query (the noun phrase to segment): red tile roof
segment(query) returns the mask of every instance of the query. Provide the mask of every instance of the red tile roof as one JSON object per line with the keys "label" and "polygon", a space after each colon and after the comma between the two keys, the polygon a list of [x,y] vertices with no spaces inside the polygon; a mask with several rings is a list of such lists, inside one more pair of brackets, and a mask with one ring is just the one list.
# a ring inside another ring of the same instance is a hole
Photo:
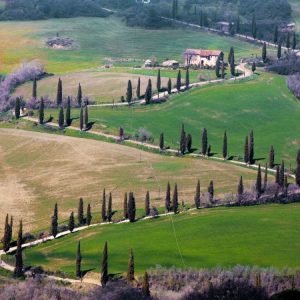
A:
{"label": "red tile roof", "polygon": [[186,52],[185,50],[184,55],[198,55],[203,57],[214,56],[218,56],[223,52],[219,50],[210,50],[194,49],[186,49]]}

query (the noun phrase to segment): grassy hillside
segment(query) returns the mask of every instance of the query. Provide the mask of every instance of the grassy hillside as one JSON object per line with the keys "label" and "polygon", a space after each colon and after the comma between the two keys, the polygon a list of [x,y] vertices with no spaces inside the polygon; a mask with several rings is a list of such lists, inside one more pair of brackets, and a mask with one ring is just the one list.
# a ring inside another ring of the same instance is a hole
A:
{"label": "grassy hillside", "polygon": [[[166,58],[181,59],[182,52],[187,48],[221,49],[228,53],[230,46],[235,47],[237,58],[261,53],[260,48],[232,38],[223,37],[205,32],[189,31],[182,29],[149,30],[127,27],[116,16],[108,18],[90,18],[58,19],[42,21],[24,22],[1,22],[0,31],[0,38],[3,46],[0,50],[0,72],[8,72],[24,60],[40,59],[44,61],[49,72],[62,73],[81,70],[101,65],[106,62],[116,61],[116,65],[132,65],[141,64],[143,60],[155,55],[160,61]],[[44,43],[47,38],[53,37],[58,33],[62,36],[66,36],[75,40],[75,50],[58,50],[46,48]]]}
{"label": "grassy hillside", "polygon": [[300,260],[298,255],[300,244],[299,218],[300,208],[299,203],[289,205],[275,205],[233,208],[204,209],[199,211],[192,211],[186,214],[129,224],[122,224],[98,227],[79,233],[75,233],[66,237],[26,250],[24,256],[26,265],[39,265],[51,270],[61,270],[73,275],[75,268],[75,254],[78,241],[81,241],[82,261],[82,269],[99,273],[100,260],[104,242],[108,240],[109,256],[109,273],[122,273],[127,271],[128,249],[133,248],[135,256],[135,267],[138,275],[147,269],[159,265],[167,267],[175,266],[180,268],[189,267],[193,268],[212,267],[219,265],[228,267],[238,264],[246,265],[273,266],[278,268],[299,266]]}
{"label": "grassy hillside", "polygon": [[[48,230],[55,201],[59,206],[60,221],[67,219],[72,210],[77,211],[79,196],[84,198],[86,207],[87,203],[91,203],[93,212],[98,212],[94,217],[94,221],[100,218],[99,212],[101,205],[102,191],[105,187],[107,191],[113,193],[113,209],[123,209],[123,201],[124,193],[131,191],[135,193],[138,207],[143,209],[147,189],[151,194],[151,205],[158,207],[164,207],[164,198],[167,181],[178,183],[180,198],[187,203],[192,203],[197,180],[201,179],[202,191],[206,192],[210,179],[215,181],[215,193],[220,196],[226,192],[236,192],[239,176],[243,175],[246,188],[255,180],[256,172],[227,164],[201,160],[175,158],[153,154],[129,147],[92,140],[87,140],[59,135],[47,134],[8,129],[0,129],[0,183],[1,205],[0,220],[4,220],[6,213],[13,214],[16,221],[22,217],[24,222],[24,232],[44,227]],[[19,123],[17,127],[22,129],[23,124]],[[4,223],[0,222],[0,232]],[[78,135],[84,137],[84,133]]]}
{"label": "grassy hillside", "polygon": [[289,0],[290,3],[292,8],[292,16],[294,21],[296,22],[297,26],[297,31],[300,31],[300,1],[298,0]]}

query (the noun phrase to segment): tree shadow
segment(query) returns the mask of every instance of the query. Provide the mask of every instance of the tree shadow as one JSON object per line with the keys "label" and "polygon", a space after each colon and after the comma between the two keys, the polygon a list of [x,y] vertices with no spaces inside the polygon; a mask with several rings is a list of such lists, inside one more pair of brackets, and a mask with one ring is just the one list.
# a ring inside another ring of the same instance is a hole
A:
{"label": "tree shadow", "polygon": [[91,130],[93,126],[95,123],[96,122],[89,122],[86,127],[85,130],[86,131],[87,131]]}
{"label": "tree shadow", "polygon": [[218,154],[217,152],[211,152],[208,156],[208,157],[212,157]]}
{"label": "tree shadow", "polygon": [[51,123],[53,120],[54,119],[53,116],[49,115],[51,116],[48,118],[49,119],[45,121],[44,124]]}
{"label": "tree shadow", "polygon": [[91,269],[82,270],[81,272],[81,276],[84,277],[87,273],[92,271],[96,269],[95,268],[91,268]]}
{"label": "tree shadow", "polygon": [[231,161],[235,159],[236,158],[238,157],[236,156],[232,156],[234,155],[230,156],[226,159],[229,161]]}
{"label": "tree shadow", "polygon": [[191,151],[187,153],[193,153],[198,150],[197,148],[193,148],[190,150]]}
{"label": "tree shadow", "polygon": [[264,158],[255,158],[254,160],[255,164],[257,161],[261,161],[266,159]]}

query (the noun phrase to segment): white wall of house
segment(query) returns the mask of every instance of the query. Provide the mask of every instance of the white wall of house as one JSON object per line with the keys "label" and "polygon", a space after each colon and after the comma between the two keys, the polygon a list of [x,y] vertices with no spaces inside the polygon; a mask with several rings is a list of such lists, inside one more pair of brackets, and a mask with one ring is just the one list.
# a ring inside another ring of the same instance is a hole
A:
{"label": "white wall of house", "polygon": [[[200,55],[193,55],[191,59],[189,64],[191,65],[207,67],[215,67],[218,59],[218,56],[201,57]],[[188,62],[186,59],[186,64],[188,64]]]}

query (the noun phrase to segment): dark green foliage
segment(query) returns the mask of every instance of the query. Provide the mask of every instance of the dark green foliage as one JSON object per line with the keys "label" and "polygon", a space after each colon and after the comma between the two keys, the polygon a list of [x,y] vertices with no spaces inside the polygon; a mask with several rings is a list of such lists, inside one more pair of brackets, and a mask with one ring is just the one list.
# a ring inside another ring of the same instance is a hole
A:
{"label": "dark green foliage", "polygon": [[130,222],[134,222],[135,221],[136,209],[135,200],[133,192],[131,192],[129,193],[128,210],[128,217]]}
{"label": "dark green foliage", "polygon": [[286,42],[286,48],[290,49],[290,34],[288,31]]}
{"label": "dark green foliage", "polygon": [[156,88],[157,86],[158,97],[159,99],[159,95],[161,88],[161,77],[160,68],[158,71],[157,77]]}
{"label": "dark green foliage", "polygon": [[300,150],[298,150],[297,155],[296,164],[297,162],[296,171],[296,183],[299,187],[300,185]]}
{"label": "dark green foliage", "polygon": [[72,233],[75,227],[75,223],[73,210],[70,215],[68,224],[68,228]]}
{"label": "dark green foliage", "polygon": [[268,167],[266,162],[265,166],[264,179],[263,193],[264,192],[265,192],[267,188],[268,180]]}
{"label": "dark green foliage", "polygon": [[20,118],[21,102],[21,99],[18,97],[17,96],[15,103],[15,118],[18,119]]}
{"label": "dark green foliage", "polygon": [[160,140],[159,144],[160,150],[164,150],[164,135],[162,132],[160,135]]}
{"label": "dark green foliage", "polygon": [[230,67],[231,75],[234,76],[235,76],[235,59],[234,52],[232,56],[231,55]]}
{"label": "dark green foliage", "polygon": [[221,68],[221,78],[224,79],[225,79],[225,66],[224,61],[222,61]]}
{"label": "dark green foliage", "polygon": [[17,248],[15,256],[15,263],[14,276],[17,278],[22,276],[23,274],[23,263],[22,250],[23,232],[22,223],[22,219],[20,222],[18,235],[17,244]]}
{"label": "dark green foliage", "polygon": [[83,202],[83,198],[81,198],[79,199],[78,210],[78,221],[79,225],[83,225],[84,223],[84,211]]}
{"label": "dark green foliage", "polygon": [[170,95],[172,91],[172,83],[171,78],[169,78],[167,88],[169,96]]}
{"label": "dark green foliage", "polygon": [[252,72],[254,73],[256,70],[256,64],[254,61],[252,64]]}
{"label": "dark green foliage", "polygon": [[207,154],[208,146],[208,139],[207,132],[206,128],[204,128],[202,134],[202,155],[206,156],[205,155]]}
{"label": "dark green foliage", "polygon": [[249,148],[248,137],[247,135],[245,139],[244,150],[244,161],[247,165],[249,162]]}
{"label": "dark green foliage", "polygon": [[200,181],[198,180],[196,188],[196,189],[194,200],[195,206],[198,210],[200,207],[201,201],[200,186]]}
{"label": "dark green foliage", "polygon": [[175,214],[178,213],[178,202],[179,204],[178,197],[178,190],[176,182],[175,185],[174,189],[172,202],[173,204],[173,211]]}
{"label": "dark green foliage", "polygon": [[87,128],[88,128],[89,121],[88,112],[88,107],[86,104],[84,107],[84,127]]}
{"label": "dark green foliage", "polygon": [[112,208],[112,195],[113,194],[109,193],[108,209],[107,210],[107,218],[108,222],[111,222],[112,220],[112,213],[113,215]]}
{"label": "dark green foliage", "polygon": [[267,50],[266,43],[264,43],[262,49],[262,58],[263,62],[266,62],[267,60]]}
{"label": "dark green foliage", "polygon": [[274,165],[275,157],[275,153],[274,148],[275,147],[271,146],[269,156],[269,166],[272,170],[274,168],[275,164]]}
{"label": "dark green foliage", "polygon": [[128,197],[126,192],[124,195],[123,210],[123,215],[124,219],[128,219]]}
{"label": "dark green foliage", "polygon": [[88,204],[87,209],[86,224],[89,226],[91,223],[92,218],[91,211],[91,206],[92,205]]}
{"label": "dark green foliage", "polygon": [[39,108],[39,124],[43,124],[44,122],[44,100],[42,96]]}
{"label": "dark green foliage", "polygon": [[277,58],[280,59],[282,54],[282,43],[281,40],[278,44],[277,53]]}
{"label": "dark green foliage", "polygon": [[128,82],[126,96],[126,101],[129,103],[131,103],[132,99],[132,84],[130,79]]}
{"label": "dark green foliage", "polygon": [[257,36],[257,29],[256,18],[255,13],[252,18],[252,24],[251,28],[252,36],[255,40]]}
{"label": "dark green foliage", "polygon": [[84,116],[83,107],[81,107],[80,110],[80,123],[79,121],[80,125],[80,129],[82,132],[84,125]]}
{"label": "dark green foliage", "polygon": [[277,44],[278,40],[278,27],[276,24],[274,32],[274,39],[273,40],[274,44]]}
{"label": "dark green foliage", "polygon": [[101,213],[102,217],[102,222],[106,222],[107,215],[106,212],[106,193],[104,188],[103,192],[102,201],[102,209]]}
{"label": "dark green foliage", "polygon": [[215,69],[216,73],[216,77],[219,78],[220,77],[220,73],[221,63],[219,57],[217,60]]}
{"label": "dark green foliage", "polygon": [[61,106],[63,98],[62,89],[62,82],[60,78],[59,77],[57,89],[57,94],[56,101],[57,107]]}
{"label": "dark green foliage", "polygon": [[54,237],[55,238],[58,232],[58,209],[57,202],[54,207],[54,210],[51,222],[51,233]]}
{"label": "dark green foliage", "polygon": [[182,83],[181,82],[181,72],[179,69],[177,76],[176,87],[178,92],[180,92]]}
{"label": "dark green foliage", "polygon": [[8,221],[9,215],[8,217],[8,213],[6,216],[4,230],[4,235],[2,240],[3,248],[3,249],[6,253],[9,250],[10,246],[11,238],[11,234],[12,230],[10,225]]}
{"label": "dark green foliage", "polygon": [[294,32],[293,35],[292,45],[292,49],[295,50],[297,46],[297,39],[296,32]]}
{"label": "dark green foliage", "polygon": [[37,81],[35,77],[33,80],[32,96],[33,99],[36,99],[37,97]]}
{"label": "dark green foliage", "polygon": [[241,175],[240,180],[238,186],[237,192],[239,200],[240,202],[240,199],[244,192],[243,178]]}
{"label": "dark green foliage", "polygon": [[262,192],[262,178],[261,171],[261,167],[259,164],[258,170],[256,182],[256,190],[257,198],[259,198],[261,196]]}
{"label": "dark green foliage", "polygon": [[145,199],[145,216],[149,216],[150,214],[150,196],[149,191],[147,191]]}
{"label": "dark green foliage", "polygon": [[231,21],[229,24],[229,31],[230,35],[234,36],[235,32],[235,28],[233,23]]}
{"label": "dark green foliage", "polygon": [[284,189],[284,194],[287,198],[288,194],[288,185],[289,187],[288,181],[288,177],[286,174],[284,177],[284,187],[283,185]]}
{"label": "dark green foliage", "polygon": [[228,55],[228,62],[230,65],[232,58],[232,57],[234,54],[234,49],[235,48],[231,47]]}
{"label": "dark green foliage", "polygon": [[148,83],[145,94],[145,100],[146,104],[150,104],[150,103],[152,99],[152,83],[150,78],[148,81]]}
{"label": "dark green foliage", "polygon": [[210,181],[209,187],[208,188],[209,200],[212,204],[214,197],[214,185],[213,181]]}
{"label": "dark green foliage", "polygon": [[279,184],[280,180],[280,167],[278,166],[277,165],[276,170],[275,180],[276,184],[280,185]]}
{"label": "dark green foliage", "polygon": [[189,89],[190,83],[189,68],[187,68],[186,73],[186,80],[185,81],[186,89]]}
{"label": "dark green foliage", "polygon": [[283,160],[280,166],[279,175],[279,185],[280,187],[284,187],[284,183],[285,169],[284,161]]}
{"label": "dark green foliage", "polygon": [[143,278],[142,287],[142,291],[144,296],[149,297],[150,297],[150,291],[149,276],[147,272],[146,271]]}
{"label": "dark green foliage", "polygon": [[226,159],[228,155],[227,140],[227,134],[225,130],[223,140],[223,158]]}
{"label": "dark green foliage", "polygon": [[67,102],[66,112],[66,116],[65,120],[66,126],[70,126],[71,124],[71,101],[70,97],[68,97]]}
{"label": "dark green foliage", "polygon": [[171,194],[170,183],[168,182],[166,191],[165,206],[166,211],[169,212],[171,211]]}
{"label": "dark green foliage", "polygon": [[105,286],[107,283],[109,279],[108,272],[108,246],[106,241],[104,247],[103,252],[101,264],[101,281],[100,281],[102,286]]}
{"label": "dark green foliage", "polygon": [[254,156],[254,134],[253,130],[251,130],[249,144],[249,162],[250,164],[254,164],[255,163]]}
{"label": "dark green foliage", "polygon": [[77,246],[76,261],[76,269],[75,274],[77,278],[81,278],[82,274],[81,269],[81,263],[82,259],[81,252],[80,241],[79,241]]}
{"label": "dark green foliage", "polygon": [[188,134],[186,138],[186,147],[188,152],[191,153],[192,149],[192,138],[191,134]]}
{"label": "dark green foliage", "polygon": [[64,126],[64,111],[62,105],[59,109],[58,124],[60,129],[61,127],[61,130]]}
{"label": "dark green foliage", "polygon": [[130,283],[134,281],[135,280],[134,273],[134,258],[133,251],[134,250],[130,249],[129,256],[128,264],[127,275],[127,281]]}
{"label": "dark green foliage", "polygon": [[78,86],[77,97],[77,102],[79,107],[83,106],[82,105],[82,90],[80,82]]}
{"label": "dark green foliage", "polygon": [[186,149],[186,134],[184,129],[184,125],[182,125],[181,133],[180,138],[180,153],[183,154],[185,153]]}
{"label": "dark green foliage", "polygon": [[141,95],[141,81],[139,76],[137,85],[136,94],[137,98],[140,99]]}

